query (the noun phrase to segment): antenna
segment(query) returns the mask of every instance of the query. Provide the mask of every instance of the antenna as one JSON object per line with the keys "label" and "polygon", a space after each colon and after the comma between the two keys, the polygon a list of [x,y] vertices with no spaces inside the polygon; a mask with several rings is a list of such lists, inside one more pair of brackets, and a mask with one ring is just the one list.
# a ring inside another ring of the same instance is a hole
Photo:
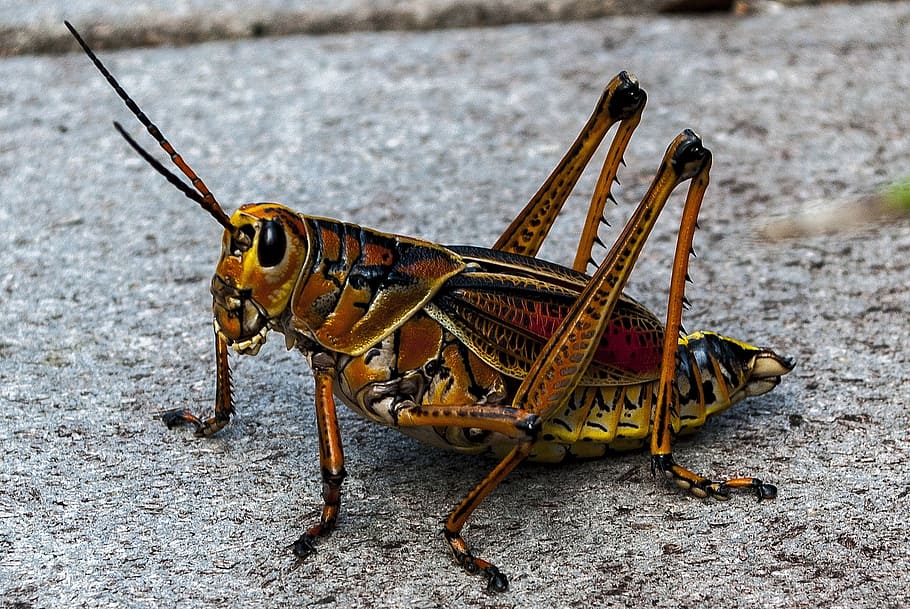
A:
{"label": "antenna", "polygon": [[67,28],[94,64],[133,114],[146,128],[149,133],[169,156],[171,160],[191,182],[191,186],[182,181],[180,177],[171,172],[139,145],[134,139],[130,137],[119,123],[115,122],[114,126],[136,152],[157,171],[186,196],[196,202],[211,215],[230,233],[236,238],[246,241],[247,237],[231,224],[229,218],[208,188],[165,137],[160,130],[147,116],[121,86],[72,25],[67,21],[63,21]]}

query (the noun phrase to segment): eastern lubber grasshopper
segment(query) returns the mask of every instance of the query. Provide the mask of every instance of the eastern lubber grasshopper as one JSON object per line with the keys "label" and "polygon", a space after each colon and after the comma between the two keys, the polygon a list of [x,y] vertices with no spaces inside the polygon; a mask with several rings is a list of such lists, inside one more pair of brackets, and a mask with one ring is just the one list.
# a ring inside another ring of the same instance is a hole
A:
{"label": "eastern lubber grasshopper", "polygon": [[[687,266],[699,208],[707,185],[712,156],[695,133],[686,129],[670,145],[646,194],[593,276],[585,275],[602,215],[626,147],[639,122],[647,97],[634,77],[624,72],[611,79],[586,125],[557,167],[492,248],[441,245],[334,220],[303,215],[275,203],[247,204],[228,217],[209,190],[67,22],[67,27],[120,97],[191,183],[187,184],[137,144],[117,122],[115,126],[137,153],[189,198],[201,205],[224,227],[221,256],[212,283],[217,371],[214,415],[204,420],[185,410],[170,410],[162,416],[168,427],[191,423],[200,437],[214,434],[227,424],[233,411],[228,349],[256,355],[271,329],[284,333],[287,349],[298,348],[313,367],[324,503],[321,520],[295,541],[294,552],[304,558],[336,525],[345,470],[334,396],[368,419],[395,428],[424,442],[466,453],[496,453],[502,460],[449,514],[443,534],[457,562],[469,572],[484,574],[491,590],[506,590],[508,580],[494,565],[472,554],[460,533],[472,511],[524,459],[559,462],[567,457],[593,457],[650,443],[652,468],[696,496],[726,499],[734,488],[750,489],[759,499],[775,497],[776,488],[751,477],[714,482],[677,464],[671,454],[671,437],[698,429],[706,419],[743,398],[770,391],[794,365],[772,351],[709,332],[680,334]],[[621,291],[670,192],[690,180],[673,264],[666,324]],[[599,178],[572,269],[535,258],[556,217],[608,130],[619,123]]]}

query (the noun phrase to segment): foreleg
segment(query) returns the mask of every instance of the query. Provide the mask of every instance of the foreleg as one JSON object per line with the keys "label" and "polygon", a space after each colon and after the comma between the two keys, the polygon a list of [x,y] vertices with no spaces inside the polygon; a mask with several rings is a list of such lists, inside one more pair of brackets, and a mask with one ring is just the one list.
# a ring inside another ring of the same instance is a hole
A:
{"label": "foreleg", "polygon": [[179,425],[188,424],[194,426],[196,436],[211,436],[227,425],[234,411],[233,404],[230,366],[228,356],[228,344],[219,334],[215,333],[216,375],[216,390],[214,415],[207,419],[201,419],[186,409],[175,409],[164,412],[160,417],[169,429]]}
{"label": "foreleg", "polygon": [[293,552],[300,558],[304,558],[315,551],[315,542],[317,538],[328,535],[335,528],[340,508],[341,486],[346,475],[342,442],[337,420],[333,389],[335,373],[334,359],[327,353],[317,353],[312,356],[312,363],[315,381],[316,413],[317,428],[319,440],[320,466],[323,483],[323,509],[320,522],[310,527],[292,546]]}

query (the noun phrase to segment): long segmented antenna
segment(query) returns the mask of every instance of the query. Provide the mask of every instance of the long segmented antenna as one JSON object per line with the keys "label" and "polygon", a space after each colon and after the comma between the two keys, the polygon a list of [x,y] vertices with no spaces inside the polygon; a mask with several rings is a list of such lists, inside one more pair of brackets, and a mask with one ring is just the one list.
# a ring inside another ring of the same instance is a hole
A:
{"label": "long segmented antenna", "polygon": [[205,198],[191,186],[187,184],[178,176],[165,167],[161,162],[156,159],[130,136],[119,122],[114,121],[114,127],[133,149],[149,164],[187,197],[205,207]]}
{"label": "long segmented antenna", "polygon": [[157,171],[186,196],[196,202],[212,215],[231,235],[246,237],[232,225],[229,218],[208,188],[163,135],[159,128],[153,123],[121,86],[76,30],[67,20],[63,22],[90,59],[137,119],[144,125],[149,133],[169,156],[171,160],[191,182],[192,186],[188,185],[156,160],[125,132],[121,125],[115,122],[115,127],[137,153]]}

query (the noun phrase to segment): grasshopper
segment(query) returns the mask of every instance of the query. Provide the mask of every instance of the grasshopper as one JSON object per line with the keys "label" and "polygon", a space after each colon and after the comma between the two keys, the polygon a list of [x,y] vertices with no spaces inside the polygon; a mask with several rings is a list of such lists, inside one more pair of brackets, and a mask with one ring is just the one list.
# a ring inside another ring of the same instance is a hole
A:
{"label": "grasshopper", "polygon": [[[229,217],[211,192],[70,25],[65,24],[103,76],[190,183],[168,170],[115,122],[116,129],[146,162],[224,227],[221,254],[211,285],[217,370],[214,415],[203,419],[181,408],[162,415],[168,427],[189,423],[200,437],[222,430],[234,412],[228,352],[255,355],[273,330],[284,334],[287,348],[301,350],[313,370],[323,492],[322,517],[292,545],[300,559],[314,552],[317,540],[336,528],[345,471],[342,443],[336,416],[336,397],[366,419],[392,427],[423,442],[464,453],[497,455],[499,464],[449,513],[442,533],[457,563],[467,571],[485,576],[489,590],[506,591],[509,580],[495,565],[473,554],[461,533],[476,506],[523,460],[558,462],[574,457],[596,457],[649,444],[652,470],[698,497],[728,498],[732,489],[748,489],[760,499],[776,497],[776,487],[751,476],[713,481],[676,463],[671,450],[672,437],[699,429],[708,418],[746,397],[769,392],[795,364],[772,351],[712,332],[680,333],[688,264],[698,213],[709,179],[712,155],[695,132],[686,129],[671,142],[649,188],[593,276],[585,274],[623,154],[641,118],[647,96],[634,76],[622,71],[608,83],[588,121],[556,168],[492,248],[442,245],[415,238],[384,233],[355,224],[305,215],[277,203],[247,203]],[[645,242],[673,189],[689,181],[672,269],[666,323],[622,291]],[[597,181],[572,269],[537,258],[537,252],[585,167],[613,125],[618,125]]]}

